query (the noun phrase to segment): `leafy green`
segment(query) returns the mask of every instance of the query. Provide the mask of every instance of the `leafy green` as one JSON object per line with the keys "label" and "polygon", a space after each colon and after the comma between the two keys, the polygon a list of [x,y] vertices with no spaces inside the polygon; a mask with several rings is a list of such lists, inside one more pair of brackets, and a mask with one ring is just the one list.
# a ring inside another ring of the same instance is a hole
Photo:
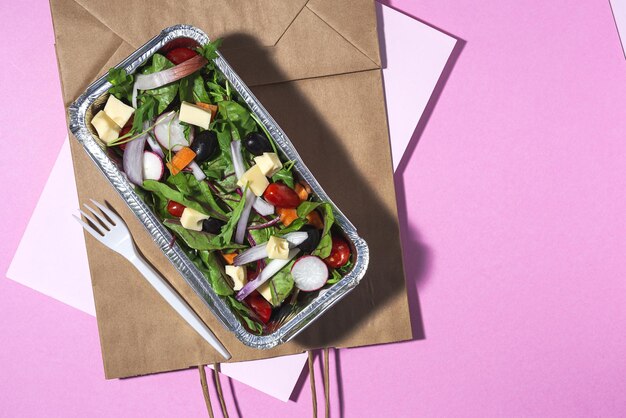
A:
{"label": "leafy green", "polygon": [[302,218],[297,218],[287,227],[284,228],[280,230],[280,235],[284,235],[288,233],[298,231],[306,224],[307,224],[307,220]]}
{"label": "leafy green", "polygon": [[212,287],[218,295],[225,296],[233,294],[233,290],[230,284],[227,276],[221,263],[214,252],[206,251],[200,251],[199,254],[202,261],[209,271],[209,278]]}
{"label": "leafy green", "polygon": [[271,294],[271,304],[275,307],[279,306],[291,292],[294,286],[294,281],[291,273],[291,269],[295,261],[294,259],[273,276],[269,283]]}
{"label": "leafy green", "polygon": [[226,214],[216,201],[210,188],[205,181],[200,182],[191,174],[181,172],[176,175],[170,175],[166,181],[167,184],[176,188],[185,195],[190,196],[194,196],[195,200],[212,209],[216,212],[225,216]]}
{"label": "leafy green", "polygon": [[217,50],[221,45],[223,40],[219,38],[202,46],[196,49],[197,52],[209,61],[209,63],[212,63],[212,60],[218,57]]}
{"label": "leafy green", "polygon": [[[139,98],[138,102],[141,103],[148,97],[152,97],[158,102],[157,110],[157,114],[161,113],[165,110],[178,94],[179,88],[179,83],[172,83],[155,89],[145,90]],[[142,74],[151,74],[168,69],[174,66],[174,64],[161,54],[155,53],[152,58],[151,64],[142,69]]]}
{"label": "leafy green", "polygon": [[157,117],[159,104],[155,98],[151,96],[142,96],[142,100],[134,114],[132,129],[132,133],[138,133],[142,131],[144,122],[153,120]]}
{"label": "leafy green", "polygon": [[223,120],[229,127],[233,139],[238,140],[244,137],[250,133],[256,130],[257,126],[249,111],[237,102],[228,100],[225,100],[218,103],[218,111]]}
{"label": "leafy green", "polygon": [[272,177],[272,181],[275,182],[281,181],[285,184],[291,188],[295,188],[295,183],[293,175],[290,169],[283,167],[277,172]]}
{"label": "leafy green", "polygon": [[331,277],[328,279],[327,284],[332,284],[337,283],[340,279],[341,281],[342,275],[335,269],[333,269],[331,273]]}
{"label": "leafy green", "polygon": [[224,245],[229,244],[231,240],[237,224],[245,205],[246,198],[244,193],[240,200],[237,204],[233,210],[227,223],[223,226],[219,235],[215,236],[214,240],[215,245]]}
{"label": "leafy green", "polygon": [[180,101],[212,103],[210,97],[205,87],[204,79],[201,74],[195,73],[180,80],[179,85],[179,95]]}
{"label": "leafy green", "polygon": [[108,90],[110,94],[113,94],[117,98],[124,101],[129,102],[131,101],[134,82],[134,77],[126,72],[126,70],[122,68],[112,68],[108,70],[107,81],[111,83],[112,87]]}
{"label": "leafy green", "polygon": [[250,329],[254,332],[260,335],[263,330],[263,326],[258,322],[250,318],[253,315],[250,309],[243,303],[237,300],[232,296],[228,296],[227,299],[231,307],[240,314],[240,316],[245,322]]}
{"label": "leafy green", "polygon": [[167,200],[172,200],[182,204],[206,215],[210,215],[209,211],[201,204],[195,200],[188,198],[181,192],[173,189],[166,184],[155,180],[145,180],[143,184],[143,188],[154,193]]}
{"label": "leafy green", "polygon": [[325,258],[329,256],[332,248],[332,237],[330,231],[334,221],[334,216],[331,205],[327,203],[305,201],[298,206],[297,211],[298,216],[302,218],[309,214],[312,210],[319,209],[323,216],[324,226],[320,242],[312,254],[320,257],[321,258]]}
{"label": "leafy green", "polygon": [[276,234],[276,229],[273,227],[270,227],[266,228],[253,230],[249,230],[249,232],[252,236],[252,237],[257,244],[261,244],[267,242],[271,236]]}
{"label": "leafy green", "polygon": [[196,250],[205,251],[232,249],[239,249],[246,247],[243,245],[227,242],[221,242],[217,240],[215,235],[200,231],[189,230],[182,226],[179,221],[170,219],[163,222],[165,226],[175,232],[177,236],[183,240],[189,247]]}

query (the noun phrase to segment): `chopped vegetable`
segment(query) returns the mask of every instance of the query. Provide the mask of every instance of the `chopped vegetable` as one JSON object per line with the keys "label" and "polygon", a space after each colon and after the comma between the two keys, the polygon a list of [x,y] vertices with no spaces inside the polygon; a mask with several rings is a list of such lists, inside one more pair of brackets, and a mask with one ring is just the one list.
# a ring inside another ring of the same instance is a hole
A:
{"label": "chopped vegetable", "polygon": [[328,269],[326,265],[319,257],[307,255],[299,258],[293,265],[291,271],[296,287],[301,290],[307,292],[318,290],[325,285],[328,278]]}
{"label": "chopped vegetable", "polygon": [[177,202],[170,200],[167,205],[167,211],[173,216],[177,217],[181,217],[185,208],[185,206]]}
{"label": "chopped vegetable", "polygon": [[260,285],[264,283],[281,270],[292,259],[298,254],[300,250],[296,248],[289,251],[287,260],[272,260],[259,274],[255,279],[250,281],[237,293],[236,298],[241,301],[249,295],[253,291],[257,289]]}
{"label": "chopped vegetable", "polygon": [[137,108],[137,94],[138,90],[149,90],[158,88],[176,81],[193,73],[203,67],[207,62],[205,58],[199,55],[187,60],[171,68],[151,74],[141,74],[136,76],[133,88],[133,93],[132,100],[134,108]]}
{"label": "chopped vegetable", "polygon": [[296,183],[294,189],[301,201],[307,201],[308,199],[309,194],[305,187],[300,183]]}
{"label": "chopped vegetable", "polygon": [[235,259],[238,255],[238,253],[234,252],[225,254],[225,253],[222,252],[221,254],[226,263],[230,265],[234,264],[234,261]]}
{"label": "chopped vegetable", "polygon": [[282,183],[272,183],[264,190],[263,196],[268,202],[277,207],[282,208],[297,208],[301,202],[297,193],[288,186]]}
{"label": "chopped vegetable", "polygon": [[281,223],[285,226],[290,226],[295,220],[299,218],[296,209],[281,208],[277,208],[277,213],[279,216]]}
{"label": "chopped vegetable", "polygon": [[181,147],[177,153],[174,156],[171,161],[167,163],[167,167],[171,170],[172,175],[176,175],[186,167],[195,159],[196,153],[187,147]]}
{"label": "chopped vegetable", "polygon": [[250,307],[254,310],[264,324],[268,323],[270,319],[272,311],[271,306],[257,291],[246,298],[246,301]]}
{"label": "chopped vegetable", "polygon": [[188,60],[198,55],[198,53],[191,49],[183,47],[178,47],[180,48],[175,48],[169,51],[166,56],[171,62],[175,64],[179,64]]}
{"label": "chopped vegetable", "polygon": [[162,160],[160,156],[155,153],[151,151],[144,151],[143,156],[143,179],[158,180],[162,179],[164,172],[164,165]]}
{"label": "chopped vegetable", "polygon": [[334,268],[338,268],[343,266],[349,261],[350,255],[350,248],[345,240],[336,236],[332,236],[332,246],[331,251],[329,256],[324,259],[324,262],[330,267]]}

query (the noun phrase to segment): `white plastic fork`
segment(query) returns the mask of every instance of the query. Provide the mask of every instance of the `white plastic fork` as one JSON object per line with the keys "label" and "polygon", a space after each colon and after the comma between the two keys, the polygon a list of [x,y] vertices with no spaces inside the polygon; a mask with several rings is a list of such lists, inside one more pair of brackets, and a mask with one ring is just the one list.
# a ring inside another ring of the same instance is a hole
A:
{"label": "white plastic fork", "polygon": [[105,206],[90,198],[92,203],[100,209],[107,217],[103,216],[85,203],[84,207],[91,213],[79,209],[80,213],[93,224],[90,225],[77,216],[73,215],[86,231],[104,245],[120,254],[132,263],[135,267],[173,309],[202,337],[226,359],[230,359],[231,355],[213,333],[191,308],[186,302],[154,268],[146,262],[138,252],[132,239],[130,232],[123,220],[116,214]]}

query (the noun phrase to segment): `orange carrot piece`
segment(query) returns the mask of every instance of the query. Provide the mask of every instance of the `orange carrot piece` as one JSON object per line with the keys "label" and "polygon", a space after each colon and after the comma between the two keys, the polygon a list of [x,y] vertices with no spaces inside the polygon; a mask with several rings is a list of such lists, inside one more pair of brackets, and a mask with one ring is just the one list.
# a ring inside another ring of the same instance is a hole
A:
{"label": "orange carrot piece", "polygon": [[239,254],[236,252],[226,254],[222,252],[221,253],[222,257],[223,257],[227,264],[232,265],[234,261],[234,258]]}
{"label": "orange carrot piece", "polygon": [[309,194],[305,187],[301,184],[300,183],[296,183],[294,188],[296,193],[297,193],[300,198],[301,201],[306,201],[308,198]]}
{"label": "orange carrot piece", "polygon": [[196,102],[195,104],[200,107],[211,112],[211,117],[212,121],[214,119],[216,115],[218,110],[218,106],[212,104],[208,104],[203,102]]}
{"label": "orange carrot piece", "polygon": [[288,226],[294,221],[298,218],[297,211],[296,209],[292,208],[277,208],[276,211],[279,216],[279,218],[281,222],[284,226]]}
{"label": "orange carrot piece", "polygon": [[176,175],[190,163],[192,162],[196,155],[194,151],[187,147],[182,147],[174,156],[170,162],[165,165],[171,170],[172,175]]}
{"label": "orange carrot piece", "polygon": [[313,225],[314,227],[318,229],[322,229],[324,228],[324,224],[318,212],[314,210],[313,211],[309,213],[306,217],[307,220],[309,224]]}

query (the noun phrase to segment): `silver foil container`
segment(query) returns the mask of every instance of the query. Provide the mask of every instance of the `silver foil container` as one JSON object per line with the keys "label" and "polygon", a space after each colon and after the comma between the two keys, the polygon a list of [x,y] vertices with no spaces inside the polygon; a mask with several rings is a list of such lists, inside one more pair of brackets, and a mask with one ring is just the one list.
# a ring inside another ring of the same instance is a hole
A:
{"label": "silver foil container", "polygon": [[[215,294],[207,280],[183,251],[176,245],[171,246],[172,236],[170,232],[134,191],[134,186],[128,181],[116,162],[107,155],[106,148],[96,136],[90,123],[92,117],[103,105],[108,96],[107,92],[111,85],[104,76],[95,81],[69,108],[69,128],[93,161],[151,235],[154,241],[186,281],[227,329],[237,336],[240,341],[248,346],[259,349],[269,349],[292,339],[357,286],[365,274],[369,260],[369,251],[366,242],[358,236],[356,228],[334,204],[302,161],[290,140],[223,57],[219,54],[214,63],[264,125],[286,158],[295,161],[294,169],[311,187],[317,199],[332,203],[337,225],[351,245],[353,266],[352,270],[338,282],[288,312],[282,312],[278,319],[270,324],[271,333],[256,335],[247,331],[228,303]],[[175,25],[164,30],[116,66],[132,74],[153,55],[171,41],[180,38],[191,39],[202,45],[210,41],[207,35],[199,29],[189,25]]]}

